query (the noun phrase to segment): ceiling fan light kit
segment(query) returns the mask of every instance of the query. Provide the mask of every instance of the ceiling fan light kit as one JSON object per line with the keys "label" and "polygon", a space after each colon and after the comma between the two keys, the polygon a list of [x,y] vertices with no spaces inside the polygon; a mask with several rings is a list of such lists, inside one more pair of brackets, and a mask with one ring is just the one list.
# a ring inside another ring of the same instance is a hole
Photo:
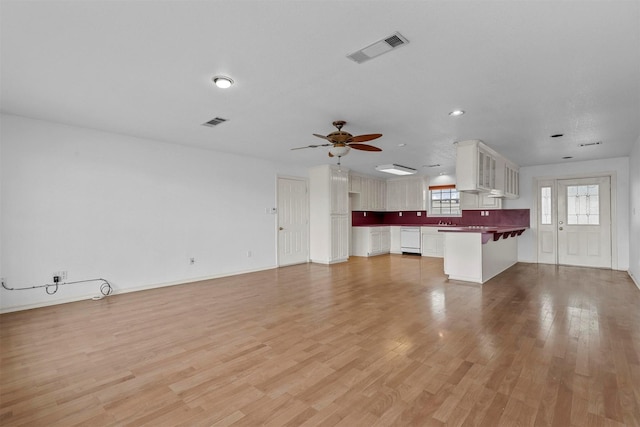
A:
{"label": "ceiling fan light kit", "polygon": [[342,157],[348,154],[350,150],[350,147],[346,145],[335,145],[330,148],[329,149],[329,153],[333,156],[338,157]]}
{"label": "ceiling fan light kit", "polygon": [[416,173],[417,171],[416,169],[396,164],[388,164],[384,165],[379,165],[374,168],[378,171],[388,173],[396,175],[411,175]]}

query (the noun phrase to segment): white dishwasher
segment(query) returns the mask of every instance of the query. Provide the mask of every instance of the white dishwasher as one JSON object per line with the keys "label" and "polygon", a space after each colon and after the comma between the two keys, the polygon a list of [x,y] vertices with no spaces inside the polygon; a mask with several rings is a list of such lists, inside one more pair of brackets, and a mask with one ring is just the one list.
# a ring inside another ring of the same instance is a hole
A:
{"label": "white dishwasher", "polygon": [[403,226],[401,229],[400,241],[401,243],[401,251],[404,253],[410,253],[421,254],[421,244],[420,227],[407,227]]}

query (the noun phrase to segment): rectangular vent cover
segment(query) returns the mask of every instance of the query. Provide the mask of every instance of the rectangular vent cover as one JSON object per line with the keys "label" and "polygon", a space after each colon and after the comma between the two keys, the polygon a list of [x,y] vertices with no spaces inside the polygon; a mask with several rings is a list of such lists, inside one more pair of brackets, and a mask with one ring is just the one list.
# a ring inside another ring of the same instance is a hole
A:
{"label": "rectangular vent cover", "polygon": [[582,143],[579,144],[580,147],[592,146],[597,145],[601,145],[602,143],[602,141],[597,141],[599,142]]}
{"label": "rectangular vent cover", "polygon": [[394,49],[409,43],[407,39],[398,32],[395,33],[351,54],[347,55],[348,58],[358,63],[361,63],[390,51]]}
{"label": "rectangular vent cover", "polygon": [[223,123],[227,121],[228,120],[220,117],[216,117],[203,124],[204,126],[213,127]]}

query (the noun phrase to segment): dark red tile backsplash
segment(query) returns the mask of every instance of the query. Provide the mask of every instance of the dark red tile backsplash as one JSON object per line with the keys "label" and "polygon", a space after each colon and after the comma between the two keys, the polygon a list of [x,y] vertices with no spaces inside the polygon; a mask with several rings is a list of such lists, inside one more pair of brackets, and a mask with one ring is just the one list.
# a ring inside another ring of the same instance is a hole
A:
{"label": "dark red tile backsplash", "polygon": [[490,214],[487,216],[481,216],[481,210],[464,210],[461,217],[428,217],[425,211],[420,211],[420,217],[416,211],[402,211],[402,217],[399,212],[352,211],[352,225],[356,226],[371,225],[409,225],[436,224],[443,223],[459,225],[511,226],[526,227],[530,226],[530,209],[501,209],[499,210],[484,210]]}

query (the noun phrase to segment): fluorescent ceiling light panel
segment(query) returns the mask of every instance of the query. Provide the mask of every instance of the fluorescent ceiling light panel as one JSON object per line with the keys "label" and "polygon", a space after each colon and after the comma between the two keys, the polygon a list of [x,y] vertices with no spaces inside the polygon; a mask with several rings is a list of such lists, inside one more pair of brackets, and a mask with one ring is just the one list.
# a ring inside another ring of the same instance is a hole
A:
{"label": "fluorescent ceiling light panel", "polygon": [[375,167],[376,170],[382,172],[398,175],[410,175],[414,174],[418,171],[412,168],[400,165],[394,164],[389,164],[385,165],[379,165]]}

